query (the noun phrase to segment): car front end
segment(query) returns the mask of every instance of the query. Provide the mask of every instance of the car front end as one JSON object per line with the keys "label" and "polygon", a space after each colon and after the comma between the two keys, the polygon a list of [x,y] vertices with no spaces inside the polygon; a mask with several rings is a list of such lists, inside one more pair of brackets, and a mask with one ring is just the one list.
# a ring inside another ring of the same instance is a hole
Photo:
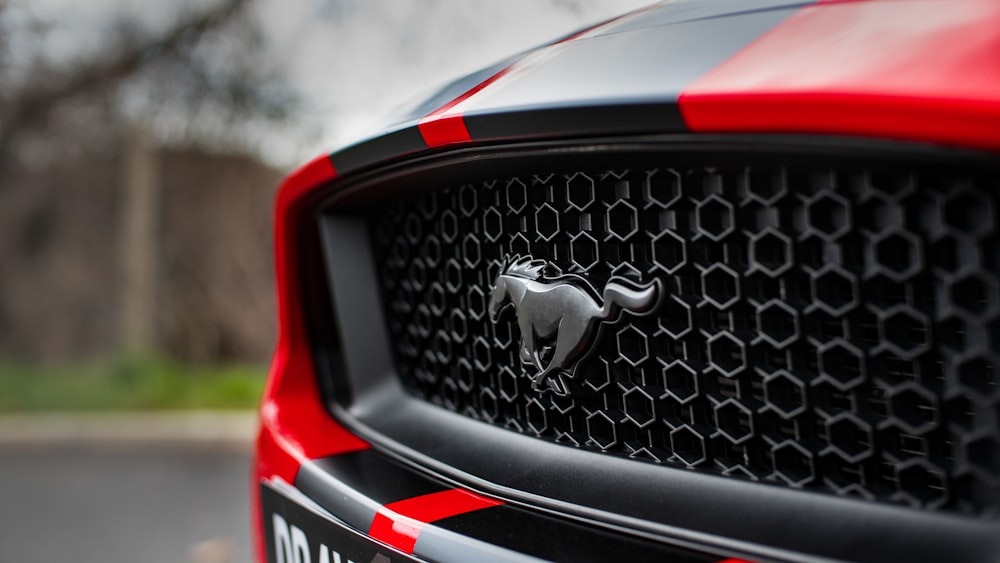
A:
{"label": "car front end", "polygon": [[316,159],[285,180],[274,207],[279,339],[262,405],[253,482],[257,558],[271,562],[598,560],[700,561],[994,561],[1000,558],[1000,398],[995,371],[1000,323],[1000,158],[1000,5],[988,0],[795,2],[756,0],[749,2],[665,2],[599,25],[453,82],[370,139]]}

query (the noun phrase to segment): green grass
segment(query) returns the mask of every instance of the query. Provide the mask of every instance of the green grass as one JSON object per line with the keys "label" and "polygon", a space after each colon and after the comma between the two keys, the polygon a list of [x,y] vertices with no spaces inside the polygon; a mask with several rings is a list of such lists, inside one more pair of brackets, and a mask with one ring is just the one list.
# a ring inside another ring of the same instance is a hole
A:
{"label": "green grass", "polygon": [[0,413],[50,411],[233,409],[251,409],[256,407],[263,388],[266,372],[265,366],[230,365],[224,366],[187,366],[168,361],[145,358],[134,358],[110,362],[75,365],[50,366],[12,363],[0,361]]}

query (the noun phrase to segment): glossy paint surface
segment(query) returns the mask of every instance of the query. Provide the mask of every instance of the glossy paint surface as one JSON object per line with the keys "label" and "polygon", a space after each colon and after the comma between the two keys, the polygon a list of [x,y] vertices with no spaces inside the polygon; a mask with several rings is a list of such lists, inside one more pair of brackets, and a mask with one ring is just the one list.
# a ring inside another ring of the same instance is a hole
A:
{"label": "glossy paint surface", "polygon": [[260,410],[260,429],[258,434],[252,485],[255,546],[259,558],[263,553],[263,539],[260,535],[259,481],[277,478],[289,483],[293,482],[303,461],[350,451],[367,449],[369,445],[346,430],[329,415],[320,396],[307,336],[298,276],[296,222],[305,209],[303,202],[310,192],[336,176],[329,159],[323,157],[309,163],[287,178],[279,189],[275,210],[275,260],[278,300],[279,336]]}
{"label": "glossy paint surface", "polygon": [[763,132],[858,135],[1000,150],[1000,2],[989,0],[959,0],[948,2],[913,0],[909,1],[829,2],[800,10],[728,60],[684,89],[678,101],[686,123],[693,132]]}

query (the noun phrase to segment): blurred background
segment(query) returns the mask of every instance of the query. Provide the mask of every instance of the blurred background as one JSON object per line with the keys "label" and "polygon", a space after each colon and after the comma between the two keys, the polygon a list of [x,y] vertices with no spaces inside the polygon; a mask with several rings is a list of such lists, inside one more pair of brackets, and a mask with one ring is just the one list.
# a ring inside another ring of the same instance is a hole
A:
{"label": "blurred background", "polygon": [[270,205],[280,178],[301,162],[372,133],[386,114],[454,77],[643,4],[646,0],[447,0],[179,0],[155,3],[141,0],[0,0],[0,476],[0,561],[248,561],[247,481],[254,410],[275,338],[270,236]]}

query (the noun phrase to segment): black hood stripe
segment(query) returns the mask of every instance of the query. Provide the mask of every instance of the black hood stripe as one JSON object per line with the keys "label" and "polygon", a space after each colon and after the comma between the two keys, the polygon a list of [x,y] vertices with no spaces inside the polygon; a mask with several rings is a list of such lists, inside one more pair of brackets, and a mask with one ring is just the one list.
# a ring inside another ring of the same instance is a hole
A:
{"label": "black hood stripe", "polygon": [[[418,119],[411,113],[382,135],[333,153],[330,158],[341,175],[379,163],[437,148],[473,143],[574,137],[579,136],[687,132],[676,101],[686,87],[780,23],[805,4],[770,0],[751,0],[723,10],[701,8],[689,2],[664,3],[570,36],[563,40],[505,61],[506,66],[497,65],[474,75],[479,81],[458,80],[433,98],[438,105]],[[451,95],[463,88],[460,94],[442,103],[443,93]],[[431,106],[420,104],[421,111]]]}

